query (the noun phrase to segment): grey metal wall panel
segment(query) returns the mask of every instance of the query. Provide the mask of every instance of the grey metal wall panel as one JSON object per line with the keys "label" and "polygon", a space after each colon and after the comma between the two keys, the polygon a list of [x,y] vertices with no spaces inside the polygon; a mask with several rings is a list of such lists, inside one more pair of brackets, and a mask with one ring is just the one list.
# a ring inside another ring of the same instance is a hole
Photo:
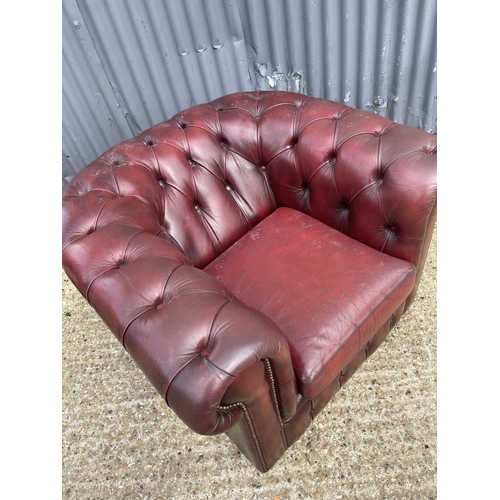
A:
{"label": "grey metal wall panel", "polygon": [[217,0],[163,1],[129,0],[80,0],[79,4],[111,85],[121,103],[128,112],[127,120],[134,135],[179,111],[196,103],[208,101],[227,93],[249,88],[245,46],[239,18],[236,7],[231,7],[231,3]]}
{"label": "grey metal wall panel", "polygon": [[[398,122],[435,132],[437,127],[436,98],[436,0],[83,0],[63,0],[63,186],[82,167],[114,144],[143,130],[194,104],[206,102],[228,93],[244,90],[275,89],[294,91],[335,100],[380,114]],[[74,28],[74,20],[80,23],[79,29]]]}
{"label": "grey metal wall panel", "polygon": [[398,122],[434,132],[437,126],[436,105],[436,0],[307,0],[270,1],[266,0],[238,0],[252,72],[252,80],[255,87],[293,90],[342,102],[361,109],[368,109]]}
{"label": "grey metal wall panel", "polygon": [[62,17],[63,22],[62,73],[62,112],[63,116],[62,131],[63,167],[62,172],[63,186],[84,166],[110,147],[120,141],[132,136],[123,114],[119,107],[105,72],[75,0],[65,0],[63,4]]}

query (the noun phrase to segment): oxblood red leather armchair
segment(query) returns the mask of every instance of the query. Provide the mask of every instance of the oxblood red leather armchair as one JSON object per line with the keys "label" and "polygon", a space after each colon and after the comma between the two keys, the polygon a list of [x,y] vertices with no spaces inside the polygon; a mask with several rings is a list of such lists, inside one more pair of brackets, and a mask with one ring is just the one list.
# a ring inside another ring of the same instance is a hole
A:
{"label": "oxblood red leather armchair", "polygon": [[194,431],[204,434],[226,433],[260,471],[266,472],[302,434],[314,418],[368,356],[377,348],[414,299],[436,217],[436,138],[432,135],[338,103],[293,93],[272,91],[233,94],[189,109],[110,149],[77,174],[63,194],[63,266],[70,279],[95,309],[175,413]]}

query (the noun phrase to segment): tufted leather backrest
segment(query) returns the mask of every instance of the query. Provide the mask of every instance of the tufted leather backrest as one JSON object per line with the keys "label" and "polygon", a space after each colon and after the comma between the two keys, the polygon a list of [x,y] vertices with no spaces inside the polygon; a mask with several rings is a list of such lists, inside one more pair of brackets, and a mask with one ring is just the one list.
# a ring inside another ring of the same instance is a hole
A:
{"label": "tufted leather backrest", "polygon": [[[189,109],[112,148],[76,176],[64,194],[65,201],[70,203],[72,198],[86,196],[85,202],[76,209],[82,213],[64,229],[66,244],[107,225],[126,224],[171,242],[171,252],[174,259],[202,268],[279,206],[295,208],[376,249],[419,265],[429,222],[435,211],[436,184],[435,156],[437,139],[426,132],[396,124],[382,117],[329,101],[288,92],[271,92],[233,94]],[[427,183],[414,181],[426,177]]]}

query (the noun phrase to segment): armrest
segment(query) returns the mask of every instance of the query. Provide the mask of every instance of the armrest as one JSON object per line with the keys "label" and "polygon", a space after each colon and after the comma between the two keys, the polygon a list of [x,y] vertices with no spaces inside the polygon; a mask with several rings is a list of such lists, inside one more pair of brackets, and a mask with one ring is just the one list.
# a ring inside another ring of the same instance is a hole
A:
{"label": "armrest", "polygon": [[[287,342],[280,330],[269,318],[239,301],[216,279],[191,265],[185,256],[171,243],[142,229],[119,222],[106,225],[92,231],[66,226],[62,265],[70,278],[122,344],[167,403],[190,428],[201,434],[215,434],[224,432],[244,416],[241,408],[217,411],[227,389],[239,373],[263,359],[270,359],[284,418],[294,415],[296,398],[295,381]],[[66,195],[64,215],[75,208],[71,192]],[[66,216],[65,221],[75,220]]]}
{"label": "armrest", "polygon": [[278,206],[286,206],[306,213],[372,248],[413,263],[418,268],[425,256],[425,243],[432,228],[437,196],[437,155],[436,136],[419,129],[398,124],[380,116],[321,99],[308,98],[293,114],[294,128],[290,128],[290,118],[284,120],[279,106],[266,111],[266,120],[261,123],[263,153],[271,186]]}
{"label": "armrest", "polygon": [[368,132],[353,136],[349,134],[336,138],[339,142],[338,151],[337,189],[349,204],[345,219],[345,233],[361,242],[390,255],[412,262],[419,269],[424,262],[427,249],[426,244],[434,227],[437,199],[437,140],[435,135],[374,116],[373,123],[364,126]]}

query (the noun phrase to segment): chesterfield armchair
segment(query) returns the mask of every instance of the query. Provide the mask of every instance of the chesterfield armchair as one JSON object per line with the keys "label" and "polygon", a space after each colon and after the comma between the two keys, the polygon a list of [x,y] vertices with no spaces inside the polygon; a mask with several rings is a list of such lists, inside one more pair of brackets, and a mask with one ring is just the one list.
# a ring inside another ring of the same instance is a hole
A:
{"label": "chesterfield armchair", "polygon": [[373,353],[414,300],[436,218],[436,137],[423,131],[397,124],[377,115],[325,100],[288,92],[267,91],[232,94],[189,109],[108,150],[75,176],[63,194],[63,268],[73,283],[100,316],[173,411],[195,432],[207,435],[225,433],[260,472],[268,472],[369,355]]}

